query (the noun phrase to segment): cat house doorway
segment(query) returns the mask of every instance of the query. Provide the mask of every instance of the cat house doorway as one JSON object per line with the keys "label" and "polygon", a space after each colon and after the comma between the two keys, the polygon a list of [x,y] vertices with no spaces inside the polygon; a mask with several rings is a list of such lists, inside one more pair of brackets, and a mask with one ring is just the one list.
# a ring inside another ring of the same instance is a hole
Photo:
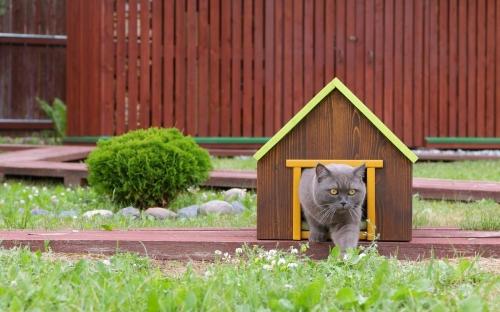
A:
{"label": "cat house doorway", "polygon": [[324,165],[333,164],[342,164],[356,167],[365,164],[366,168],[366,207],[367,211],[366,230],[360,231],[360,240],[374,240],[376,236],[375,233],[376,216],[375,197],[375,169],[379,168],[383,168],[383,160],[321,160],[287,159],[286,162],[286,166],[293,169],[292,198],[293,240],[298,240],[307,239],[309,236],[309,231],[304,231],[302,227],[301,206],[299,198],[299,185],[303,168],[313,168],[319,163]]}

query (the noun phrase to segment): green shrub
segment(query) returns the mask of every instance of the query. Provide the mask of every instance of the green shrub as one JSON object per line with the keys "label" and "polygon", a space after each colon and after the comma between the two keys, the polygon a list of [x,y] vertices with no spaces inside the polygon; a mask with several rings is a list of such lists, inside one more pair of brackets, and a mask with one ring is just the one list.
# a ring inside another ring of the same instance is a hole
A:
{"label": "green shrub", "polygon": [[176,129],[151,128],[146,130],[138,130],[110,139],[99,141],[95,150],[88,156],[87,163],[89,170],[88,183],[95,188],[97,192],[110,195],[118,204],[131,205],[141,208],[156,206],[165,206],[179,193],[206,180],[211,169],[211,162],[207,151],[198,146],[191,137],[185,137]]}

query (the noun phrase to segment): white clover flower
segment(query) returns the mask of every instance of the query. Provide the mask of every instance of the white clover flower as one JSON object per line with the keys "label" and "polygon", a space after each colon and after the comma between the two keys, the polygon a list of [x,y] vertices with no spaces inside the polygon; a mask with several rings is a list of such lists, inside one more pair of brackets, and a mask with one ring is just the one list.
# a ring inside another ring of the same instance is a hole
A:
{"label": "white clover flower", "polygon": [[288,289],[292,289],[293,287],[293,285],[289,284],[285,284],[284,287]]}
{"label": "white clover flower", "polygon": [[42,189],[43,191],[47,191],[47,187],[44,186]]}
{"label": "white clover flower", "polygon": [[222,255],[222,251],[218,250],[215,250],[214,254],[215,252],[215,255]]}
{"label": "white clover flower", "polygon": [[68,192],[71,192],[71,189],[70,188],[66,188],[67,193]]}
{"label": "white clover flower", "polygon": [[30,193],[28,196],[29,201],[30,200],[34,199],[33,198],[33,197]]}
{"label": "white clover flower", "polygon": [[16,280],[12,280],[10,284],[11,287],[13,287],[17,286],[17,284]]}
{"label": "white clover flower", "polygon": [[298,267],[298,264],[294,262],[290,263],[286,266],[290,269],[293,269]]}
{"label": "white clover flower", "polygon": [[282,265],[286,263],[286,260],[284,258],[280,258],[278,261],[278,265]]}
{"label": "white clover flower", "polygon": [[103,264],[108,266],[112,264],[111,263],[109,259],[106,259],[102,260],[102,262]]}
{"label": "white clover flower", "polygon": [[5,181],[3,184],[4,187],[8,187],[8,185]]}
{"label": "white clover flower", "polygon": [[268,255],[272,256],[276,255],[277,251],[278,250],[272,249],[268,251]]}
{"label": "white clover flower", "polygon": [[63,192],[60,193],[61,196],[65,196],[65,193]]}
{"label": "white clover flower", "polygon": [[213,276],[213,272],[209,270],[207,270],[204,274],[205,278],[209,278],[209,277]]}
{"label": "white clover flower", "polygon": [[263,269],[268,271],[272,270],[273,266],[268,264],[264,264],[263,267]]}
{"label": "white clover flower", "polygon": [[361,259],[367,255],[365,253],[361,253],[360,255],[359,253],[359,259]]}
{"label": "white clover flower", "polygon": [[235,251],[236,254],[242,254],[243,252],[242,248],[236,248]]}
{"label": "white clover flower", "polygon": [[25,200],[21,199],[20,202],[21,205],[24,205],[25,204]]}
{"label": "white clover flower", "polygon": [[298,249],[297,249],[292,246],[290,249],[290,253],[293,254],[298,254]]}
{"label": "white clover flower", "polygon": [[52,195],[51,197],[51,201],[53,204],[57,204],[58,203],[58,199],[56,195]]}
{"label": "white clover flower", "polygon": [[272,266],[276,265],[276,260],[272,260],[271,263]]}
{"label": "white clover flower", "polygon": [[2,205],[5,203],[4,199],[1,199],[0,201],[0,205],[1,203]]}

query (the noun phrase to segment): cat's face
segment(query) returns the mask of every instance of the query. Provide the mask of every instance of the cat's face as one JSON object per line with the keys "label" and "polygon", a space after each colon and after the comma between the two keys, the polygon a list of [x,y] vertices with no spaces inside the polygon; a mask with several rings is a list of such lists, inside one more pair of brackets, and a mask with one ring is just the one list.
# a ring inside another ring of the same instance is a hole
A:
{"label": "cat's face", "polygon": [[365,165],[355,168],[345,165],[331,165],[325,166],[319,163],[316,168],[316,178],[314,192],[314,196],[317,204],[323,207],[327,207],[338,211],[345,210],[354,209],[362,205],[366,194],[366,187],[363,180],[365,169]]}

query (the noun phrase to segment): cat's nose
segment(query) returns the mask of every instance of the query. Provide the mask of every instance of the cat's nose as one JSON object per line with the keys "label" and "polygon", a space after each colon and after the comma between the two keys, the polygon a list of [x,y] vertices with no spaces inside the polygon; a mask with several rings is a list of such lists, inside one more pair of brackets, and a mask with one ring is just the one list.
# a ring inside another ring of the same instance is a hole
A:
{"label": "cat's nose", "polygon": [[347,203],[348,202],[342,201],[340,203],[344,208],[345,206]]}

